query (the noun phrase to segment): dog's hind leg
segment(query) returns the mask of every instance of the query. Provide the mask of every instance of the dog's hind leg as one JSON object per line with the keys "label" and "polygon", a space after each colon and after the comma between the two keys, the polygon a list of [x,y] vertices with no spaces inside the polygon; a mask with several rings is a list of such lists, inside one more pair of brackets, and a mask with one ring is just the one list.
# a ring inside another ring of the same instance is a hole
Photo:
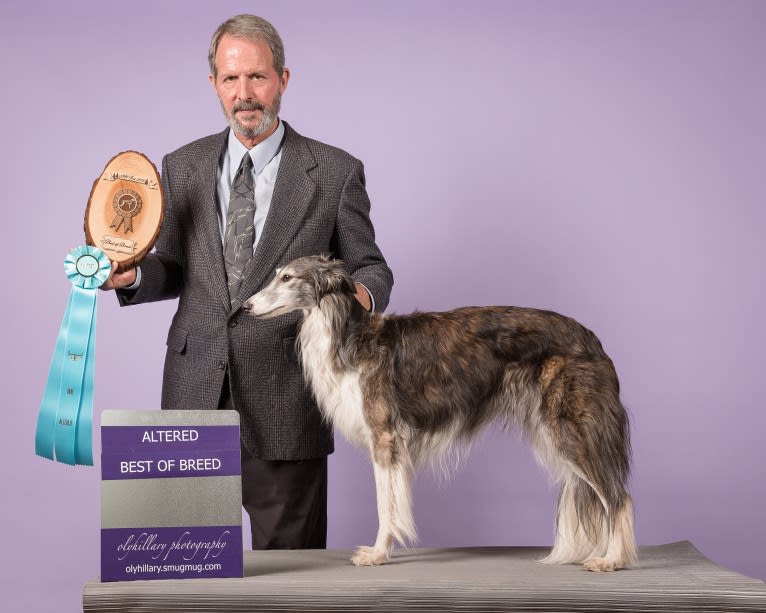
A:
{"label": "dog's hind leg", "polygon": [[632,502],[629,496],[625,494],[619,505],[611,509],[608,517],[609,527],[609,539],[605,554],[601,556],[595,555],[585,561],[584,567],[589,570],[599,572],[607,572],[631,566],[637,561],[637,548],[633,528],[633,509]]}
{"label": "dog's hind leg", "polygon": [[[591,488],[575,475],[571,473],[564,478],[561,488],[558,501],[556,523],[556,533],[554,545],[549,555],[540,561],[545,564],[558,564],[581,563],[591,556],[600,546],[597,541],[598,535],[606,530],[607,526],[600,526],[596,529],[583,524],[578,510],[583,508],[583,488],[592,493]],[[601,503],[593,494],[589,501],[589,505],[596,505],[600,507]],[[594,516],[600,517],[604,514],[598,508]],[[600,550],[605,550],[605,544]]]}
{"label": "dog's hind leg", "polygon": [[637,551],[633,530],[633,510],[631,500],[622,486],[615,486],[608,499],[583,472],[581,468],[570,464],[571,474],[564,483],[559,500],[559,506],[556,527],[557,534],[553,550],[542,562],[551,564],[582,563],[587,570],[605,572],[626,568],[634,564],[637,558]]}
{"label": "dog's hind leg", "polygon": [[559,504],[556,542],[550,556],[543,561],[550,563],[583,562],[586,569],[601,573],[631,566],[637,558],[634,536],[632,504],[626,490],[626,483],[629,470],[630,450],[628,417],[619,401],[618,383],[610,362],[605,360],[579,359],[564,364],[548,384],[541,407],[541,417],[533,438],[537,453],[563,483]]}
{"label": "dog's hind leg", "polygon": [[395,540],[403,544],[415,540],[416,534],[412,512],[411,486],[413,473],[411,461],[405,450],[397,442],[394,436],[388,433],[378,435],[371,452],[375,477],[379,526],[375,543],[372,547],[364,546],[358,547],[351,560],[356,565],[379,565],[389,560]]}
{"label": "dog's hind leg", "polygon": [[617,480],[610,482],[611,488],[596,485],[596,481],[585,472],[586,467],[562,458],[563,472],[569,470],[560,495],[556,528],[557,532],[554,547],[550,555],[542,561],[549,564],[582,563],[587,570],[605,572],[626,568],[634,564],[637,558],[637,551],[633,530],[633,510],[631,500],[621,483]]}

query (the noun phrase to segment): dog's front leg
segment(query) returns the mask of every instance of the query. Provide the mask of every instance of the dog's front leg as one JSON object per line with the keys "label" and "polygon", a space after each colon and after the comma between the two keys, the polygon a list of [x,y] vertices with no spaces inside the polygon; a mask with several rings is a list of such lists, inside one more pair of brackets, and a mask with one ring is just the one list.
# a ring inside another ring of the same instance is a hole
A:
{"label": "dog's front leg", "polygon": [[372,547],[362,546],[358,547],[351,560],[356,566],[383,564],[389,560],[393,547],[392,513],[393,509],[392,498],[392,467],[390,461],[383,467],[373,456],[373,466],[376,488],[377,506],[379,525],[375,543]]}
{"label": "dog's front leg", "polygon": [[379,434],[372,446],[371,451],[376,486],[379,527],[375,544],[371,547],[359,547],[352,558],[352,562],[357,565],[375,565],[385,563],[390,557],[395,539],[404,545],[416,541],[416,533],[412,511],[412,491],[413,467],[407,449],[394,434],[384,432]]}

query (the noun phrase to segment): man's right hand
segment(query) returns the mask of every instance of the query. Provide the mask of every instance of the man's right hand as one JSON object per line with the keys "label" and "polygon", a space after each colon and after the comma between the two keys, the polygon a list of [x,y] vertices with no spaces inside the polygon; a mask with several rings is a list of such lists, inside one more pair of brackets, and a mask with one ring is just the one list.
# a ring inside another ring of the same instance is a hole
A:
{"label": "man's right hand", "polygon": [[118,263],[115,261],[111,261],[111,270],[110,275],[106,281],[100,286],[100,289],[105,290],[112,290],[127,287],[135,283],[137,274],[135,267],[125,272],[115,273]]}

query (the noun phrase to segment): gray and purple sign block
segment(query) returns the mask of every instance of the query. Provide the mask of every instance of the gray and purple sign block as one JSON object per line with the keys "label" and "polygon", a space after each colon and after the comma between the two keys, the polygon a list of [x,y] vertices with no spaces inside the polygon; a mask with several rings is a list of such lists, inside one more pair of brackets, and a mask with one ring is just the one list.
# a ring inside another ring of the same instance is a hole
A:
{"label": "gray and purple sign block", "polygon": [[101,552],[101,581],[109,581],[243,576],[239,416],[235,411],[115,411],[102,413]]}

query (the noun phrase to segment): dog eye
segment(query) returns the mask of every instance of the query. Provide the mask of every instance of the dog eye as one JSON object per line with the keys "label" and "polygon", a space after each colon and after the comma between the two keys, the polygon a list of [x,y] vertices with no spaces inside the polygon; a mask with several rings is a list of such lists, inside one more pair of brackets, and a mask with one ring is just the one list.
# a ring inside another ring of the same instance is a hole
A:
{"label": "dog eye", "polygon": [[284,282],[288,282],[292,277],[288,274],[284,274],[281,279]]}

